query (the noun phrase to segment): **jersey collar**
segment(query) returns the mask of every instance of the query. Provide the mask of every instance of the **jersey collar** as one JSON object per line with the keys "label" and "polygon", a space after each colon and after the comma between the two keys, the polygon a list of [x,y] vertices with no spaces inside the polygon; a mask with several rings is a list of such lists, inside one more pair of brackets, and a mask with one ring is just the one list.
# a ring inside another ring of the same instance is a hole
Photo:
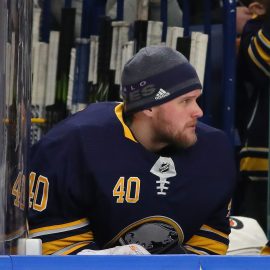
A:
{"label": "jersey collar", "polygon": [[115,108],[115,113],[118,119],[121,123],[121,124],[123,127],[124,132],[124,136],[128,139],[133,140],[131,141],[137,142],[128,126],[125,123],[123,119],[123,103],[118,104]]}

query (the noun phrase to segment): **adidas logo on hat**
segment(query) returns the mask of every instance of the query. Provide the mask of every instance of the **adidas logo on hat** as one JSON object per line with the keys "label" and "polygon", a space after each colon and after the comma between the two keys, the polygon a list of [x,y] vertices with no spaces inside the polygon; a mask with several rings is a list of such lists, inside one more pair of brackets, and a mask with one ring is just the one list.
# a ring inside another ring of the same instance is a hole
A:
{"label": "adidas logo on hat", "polygon": [[159,100],[168,96],[169,95],[171,94],[168,92],[167,92],[161,88],[160,89],[156,95],[155,98],[155,100]]}

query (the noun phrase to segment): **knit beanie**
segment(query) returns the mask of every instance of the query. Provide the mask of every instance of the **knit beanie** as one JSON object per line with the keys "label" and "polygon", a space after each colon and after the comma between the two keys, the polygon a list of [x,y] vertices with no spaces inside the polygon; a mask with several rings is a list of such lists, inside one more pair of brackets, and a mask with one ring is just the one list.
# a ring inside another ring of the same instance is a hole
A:
{"label": "knit beanie", "polygon": [[202,89],[202,87],[195,69],[181,53],[169,47],[161,46],[150,46],[143,48],[128,61],[125,65],[122,74],[121,82],[122,86],[121,88],[123,100],[125,105],[125,112],[128,114],[136,112],[155,106],[159,105],[196,89]]}

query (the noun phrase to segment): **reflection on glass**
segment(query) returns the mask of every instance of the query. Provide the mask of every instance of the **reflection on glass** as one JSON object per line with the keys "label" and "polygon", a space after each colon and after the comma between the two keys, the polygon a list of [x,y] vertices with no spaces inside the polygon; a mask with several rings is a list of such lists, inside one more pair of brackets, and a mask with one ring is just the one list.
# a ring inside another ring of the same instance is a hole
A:
{"label": "reflection on glass", "polygon": [[0,254],[24,254],[24,247],[18,245],[20,238],[26,237],[26,215],[27,203],[25,199],[28,184],[26,176],[29,123],[28,118],[31,81],[31,58],[30,51],[32,13],[32,0],[1,0],[0,3],[0,121],[0,216]]}

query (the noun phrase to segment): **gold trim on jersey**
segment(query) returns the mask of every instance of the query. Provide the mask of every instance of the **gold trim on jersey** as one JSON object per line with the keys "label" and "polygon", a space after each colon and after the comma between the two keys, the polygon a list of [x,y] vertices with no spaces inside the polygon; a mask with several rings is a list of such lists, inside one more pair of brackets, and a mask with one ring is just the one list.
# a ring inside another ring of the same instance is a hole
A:
{"label": "gold trim on jersey", "polygon": [[260,56],[263,60],[265,62],[268,64],[270,63],[270,58],[269,54],[266,53],[263,49],[258,42],[257,37],[254,41],[255,45]]}
{"label": "gold trim on jersey", "polygon": [[[92,242],[93,241],[87,241],[89,242],[78,244],[80,243],[75,244],[75,246],[72,245],[72,249],[71,247],[70,249],[66,251],[59,255],[68,255],[75,251],[76,250],[77,250],[85,246],[86,246]],[[54,255],[56,255],[55,253]]]}
{"label": "gold trim on jersey", "polygon": [[245,157],[240,160],[240,171],[268,171],[268,159],[266,158],[261,158],[249,157]]}
{"label": "gold trim on jersey", "polygon": [[124,131],[124,136],[129,139],[135,142],[137,142],[133,135],[131,131],[125,123],[123,119],[123,107],[124,107],[123,103],[121,103],[115,107],[115,113],[117,117],[121,123],[123,127]]}
{"label": "gold trim on jersey", "polygon": [[63,252],[71,253],[73,251],[79,248],[79,247],[72,249],[72,251],[68,251],[69,249],[74,247],[74,244],[78,245],[83,244],[81,245],[86,244],[84,245],[90,244],[87,242],[92,242],[94,239],[92,231],[89,231],[89,232],[78,235],[76,235],[69,237],[51,241],[43,243],[42,246],[43,252],[42,250],[43,255],[49,255],[60,252],[61,250],[65,250]]}
{"label": "gold trim on jersey", "polygon": [[260,254],[261,255],[270,255],[270,246],[264,246],[261,251]]}
{"label": "gold trim on jersey", "polygon": [[151,217],[144,218],[133,223],[129,225],[122,230],[111,240],[103,247],[107,248],[112,247],[121,237],[131,230],[143,224],[149,223],[152,222],[163,222],[170,225],[174,228],[177,233],[179,242],[182,243],[184,240],[184,234],[182,229],[177,222],[167,217],[163,216],[149,216]]}
{"label": "gold trim on jersey", "polygon": [[260,29],[258,33],[259,38],[263,44],[269,48],[270,46],[270,40],[268,40],[266,36],[263,34],[262,29]]}
{"label": "gold trim on jersey", "polygon": [[243,147],[240,152],[240,153],[247,152],[251,152],[251,151],[255,152],[268,153],[268,148],[262,147],[251,147],[247,146],[249,147]]}
{"label": "gold trim on jersey", "polygon": [[55,225],[43,227],[36,229],[30,230],[29,234],[29,238],[31,238],[39,236],[46,235],[63,232],[69,231],[81,228],[89,225],[89,223],[88,219],[84,218],[82,219],[67,223],[58,225]]}
{"label": "gold trim on jersey", "polygon": [[195,249],[195,248],[188,245],[183,246],[188,250],[192,252],[193,253],[200,255],[208,255],[210,254],[206,252],[201,250]]}
{"label": "gold trim on jersey", "polygon": [[204,248],[202,249],[208,250],[219,255],[225,255],[227,251],[228,247],[227,245],[218,241],[204,237],[195,235],[185,244],[188,245],[193,246],[196,248]]}
{"label": "gold trim on jersey", "polygon": [[229,239],[228,235],[211,227],[207,225],[203,225],[200,229],[200,230],[205,231],[211,232],[216,234],[226,239]]}
{"label": "gold trim on jersey", "polygon": [[251,47],[248,48],[248,53],[253,62],[255,63],[257,67],[261,69],[267,76],[270,76],[270,72],[267,70],[265,68],[259,61],[255,56],[253,52]]}
{"label": "gold trim on jersey", "polygon": [[77,250],[90,244],[91,243],[93,243],[93,241],[83,241],[85,242],[76,243],[69,246],[54,253],[51,255],[68,255],[70,254],[76,250]]}

